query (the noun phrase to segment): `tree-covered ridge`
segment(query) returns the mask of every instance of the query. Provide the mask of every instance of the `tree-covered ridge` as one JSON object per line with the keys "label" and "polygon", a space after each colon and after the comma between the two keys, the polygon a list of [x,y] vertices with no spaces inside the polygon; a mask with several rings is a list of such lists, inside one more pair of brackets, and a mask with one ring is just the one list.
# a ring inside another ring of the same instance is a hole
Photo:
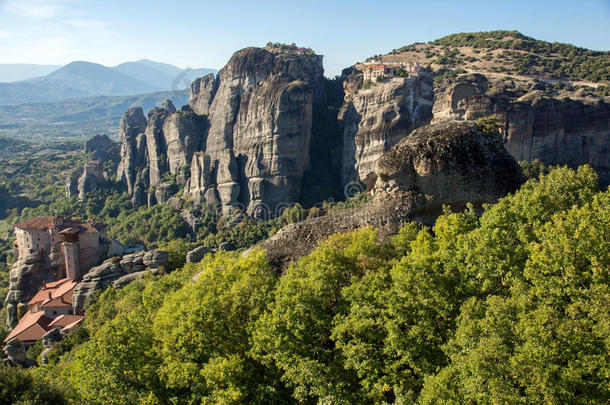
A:
{"label": "tree-covered ridge", "polygon": [[270,268],[262,251],[209,253],[200,264],[190,263],[168,275],[135,281],[121,290],[108,289],[88,310],[83,333],[61,347],[62,355],[53,357],[53,364],[37,370],[34,377],[45,376],[87,403],[322,403],[345,404],[401,403],[607,403],[610,399],[610,316],[607,310],[610,300],[610,191],[599,192],[596,175],[589,167],[582,167],[577,171],[560,167],[527,182],[520,190],[477,213],[471,208],[461,213],[445,213],[432,228],[410,223],[388,242],[380,242],[373,228],[333,236],[280,275]]}
{"label": "tree-covered ridge", "polygon": [[425,65],[429,65],[437,69],[452,69],[463,68],[470,71],[481,71],[541,77],[574,81],[587,81],[599,83],[610,83],[610,52],[591,50],[568,44],[538,40],[524,35],[517,31],[490,31],[488,32],[462,33],[449,35],[426,44],[417,43],[394,50],[383,59],[391,60],[398,55],[410,58],[415,58]]}

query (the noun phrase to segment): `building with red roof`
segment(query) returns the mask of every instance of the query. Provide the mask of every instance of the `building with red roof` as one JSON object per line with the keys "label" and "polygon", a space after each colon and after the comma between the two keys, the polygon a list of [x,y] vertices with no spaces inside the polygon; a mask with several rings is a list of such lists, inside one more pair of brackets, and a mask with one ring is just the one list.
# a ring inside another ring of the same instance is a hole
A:
{"label": "building with red roof", "polygon": [[73,292],[77,282],[67,278],[65,278],[54,282],[46,283],[28,303],[28,310],[25,315],[21,318],[16,326],[3,341],[8,342],[11,338],[16,338],[25,344],[32,344],[43,337],[47,332],[54,328],[60,328],[65,333],[72,330],[80,324],[85,316],[73,314],[72,303]]}
{"label": "building with red roof", "polygon": [[61,262],[65,270],[66,277],[75,280],[79,279],[87,270],[98,264],[109,251],[112,244],[107,235],[106,226],[100,223],[90,222],[84,223],[60,216],[38,217],[15,224],[15,231],[18,257],[24,257],[33,251],[42,251],[44,260],[49,261]]}

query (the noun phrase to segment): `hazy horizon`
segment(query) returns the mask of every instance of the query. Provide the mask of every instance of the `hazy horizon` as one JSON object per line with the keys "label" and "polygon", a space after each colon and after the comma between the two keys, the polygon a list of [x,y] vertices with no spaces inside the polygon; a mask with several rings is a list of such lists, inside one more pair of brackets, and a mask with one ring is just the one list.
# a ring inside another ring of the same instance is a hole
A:
{"label": "hazy horizon", "polygon": [[113,66],[124,62],[146,59],[167,63],[183,68],[222,68],[236,50],[249,46],[264,46],[268,41],[290,43],[312,47],[316,52],[325,56],[324,65],[327,77],[339,74],[342,69],[375,54],[384,53],[414,42],[427,42],[452,33],[503,29],[516,30],[540,40],[569,43],[586,48],[605,51],[610,49],[610,0],[600,0],[539,2],[513,1],[499,12],[486,1],[473,1],[468,4],[440,1],[431,6],[417,2],[391,1],[382,4],[360,1],[340,1],[332,3],[319,1],[298,2],[292,1],[234,2],[227,4],[186,1],[176,4],[157,1],[120,3],[114,0],[103,2],[95,0],[0,0],[0,40],[5,44],[0,55],[0,63],[24,63],[50,65],[62,65],[79,60]]}

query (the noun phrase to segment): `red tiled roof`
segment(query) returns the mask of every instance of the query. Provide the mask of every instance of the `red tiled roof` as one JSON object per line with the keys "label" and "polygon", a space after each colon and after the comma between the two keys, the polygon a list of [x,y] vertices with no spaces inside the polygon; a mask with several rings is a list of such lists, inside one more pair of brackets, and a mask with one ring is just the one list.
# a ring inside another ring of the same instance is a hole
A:
{"label": "red tiled roof", "polygon": [[25,230],[42,230],[55,229],[60,232],[75,233],[81,232],[90,233],[97,233],[106,228],[106,224],[93,222],[89,223],[81,223],[74,220],[59,216],[54,217],[50,216],[46,217],[37,217],[16,224],[14,227]]}
{"label": "red tiled roof", "polygon": [[50,330],[49,325],[51,323],[52,319],[44,315],[44,312],[39,312],[33,313],[28,311],[19,321],[17,325],[3,341],[7,342],[14,337],[23,342],[32,343],[42,338],[47,331]]}
{"label": "red tiled roof", "polygon": [[53,221],[53,217],[36,217],[16,224],[15,227],[22,229],[36,229],[43,230],[48,229],[54,226]]}
{"label": "red tiled roof", "polygon": [[46,283],[29,302],[28,306],[33,306],[39,304],[43,307],[70,306],[72,305],[72,297],[74,288],[77,282],[68,278],[64,278],[51,283]]}
{"label": "red tiled roof", "polygon": [[368,65],[363,68],[367,69],[385,69],[385,66],[383,65]]}
{"label": "red tiled roof", "polygon": [[70,331],[84,321],[84,316],[82,316],[81,319],[76,320],[73,322],[63,327],[61,331],[64,333],[70,332]]}
{"label": "red tiled roof", "polygon": [[82,230],[77,227],[70,227],[68,228],[63,230],[58,233],[65,234],[75,234],[80,232]]}
{"label": "red tiled roof", "polygon": [[49,327],[66,327],[72,325],[73,323],[82,321],[85,317],[82,315],[60,315],[52,321],[49,325]]}

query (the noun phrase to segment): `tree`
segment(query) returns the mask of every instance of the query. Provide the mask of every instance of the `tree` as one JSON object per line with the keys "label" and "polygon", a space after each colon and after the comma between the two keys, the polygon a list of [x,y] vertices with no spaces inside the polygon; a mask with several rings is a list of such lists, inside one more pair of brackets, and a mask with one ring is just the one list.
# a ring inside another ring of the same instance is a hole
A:
{"label": "tree", "polygon": [[162,361],[159,368],[159,374],[166,387],[181,394],[175,399],[209,403],[286,403],[290,393],[279,380],[279,372],[272,367],[264,366],[249,354],[249,345],[254,326],[271,299],[276,280],[275,273],[270,269],[263,251],[253,251],[248,256],[240,258],[238,253],[221,252],[213,258],[208,256],[202,263],[203,270],[194,284],[188,284],[165,302],[156,317],[154,327]]}
{"label": "tree", "polygon": [[609,351],[610,317],[606,309],[610,301],[610,242],[607,237],[610,226],[610,192],[597,194],[592,202],[556,213],[548,222],[538,225],[534,231],[537,240],[527,245],[529,256],[523,270],[523,278],[518,276],[505,296],[491,295],[486,298],[473,297],[462,309],[455,335],[446,348],[452,362],[437,375],[428,379],[422,395],[422,403],[456,403],[456,397],[464,401],[494,403],[608,403],[610,396],[608,384],[610,361]]}
{"label": "tree", "polygon": [[290,267],[279,281],[269,313],[264,314],[257,323],[252,351],[266,366],[275,366],[284,372],[283,378],[294,391],[294,398],[300,401],[314,401],[334,403],[359,403],[362,398],[357,373],[346,366],[344,356],[332,337],[333,326],[338,316],[345,314],[348,304],[342,293],[343,289],[362,277],[368,272],[373,272],[386,265],[392,251],[377,241],[377,232],[369,228],[342,235],[336,235],[330,238],[309,255],[299,260],[297,264]]}

